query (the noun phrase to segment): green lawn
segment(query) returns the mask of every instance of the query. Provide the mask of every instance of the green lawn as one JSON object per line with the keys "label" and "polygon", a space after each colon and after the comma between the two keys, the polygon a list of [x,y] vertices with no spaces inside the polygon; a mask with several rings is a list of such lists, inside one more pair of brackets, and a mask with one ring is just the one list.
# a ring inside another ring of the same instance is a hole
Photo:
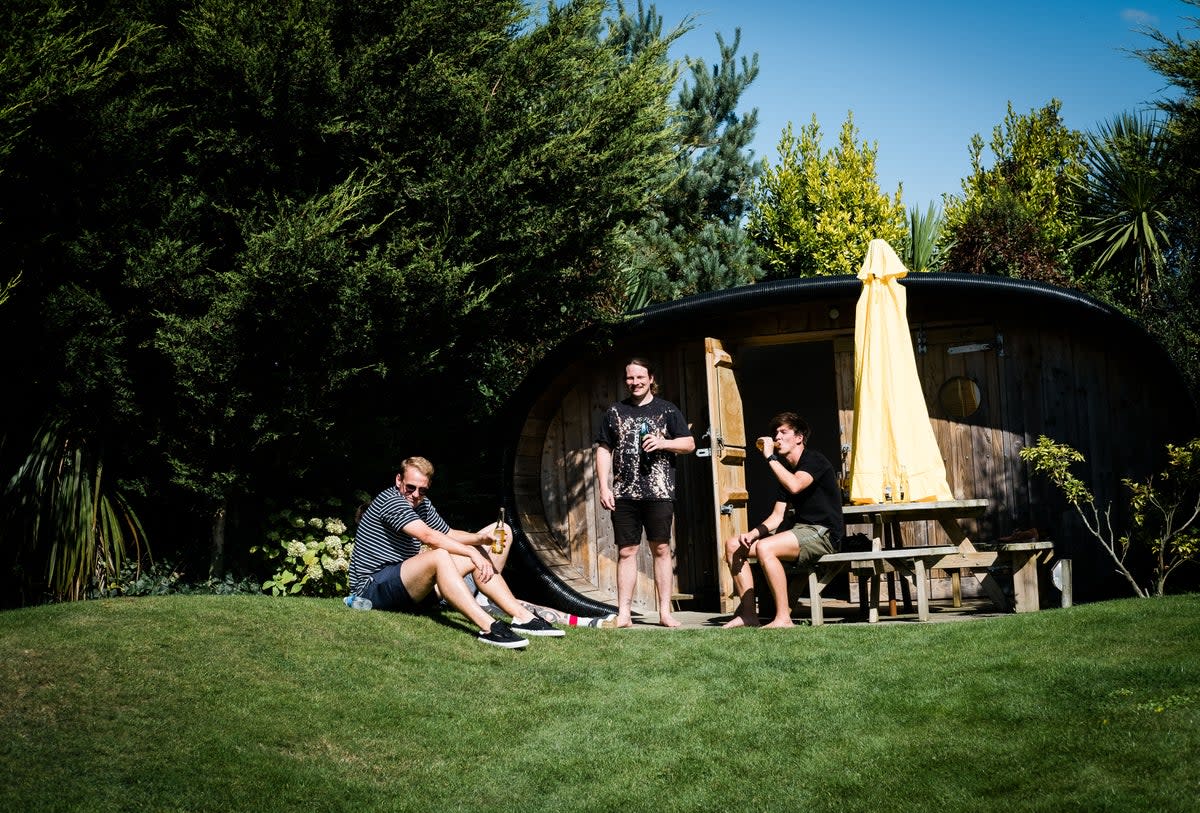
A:
{"label": "green lawn", "polygon": [[804,627],[791,630],[571,630],[564,640],[535,640],[520,653],[474,643],[457,615],[436,619],[349,611],[337,601],[240,596],[177,596],[85,602],[0,613],[0,811],[82,810],[425,811],[658,811],[1197,810],[1200,774],[1200,595],[1158,600],[1125,600],[1032,614],[950,624]]}

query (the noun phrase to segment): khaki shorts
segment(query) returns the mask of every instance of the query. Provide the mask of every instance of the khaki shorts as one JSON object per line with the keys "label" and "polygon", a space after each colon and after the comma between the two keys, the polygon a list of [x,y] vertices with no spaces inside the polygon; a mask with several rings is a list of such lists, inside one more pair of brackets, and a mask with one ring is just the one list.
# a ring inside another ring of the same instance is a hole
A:
{"label": "khaki shorts", "polygon": [[834,552],[830,539],[830,530],[824,526],[804,524],[798,524],[789,529],[798,543],[799,553],[794,566],[801,568],[808,566],[813,563],[823,555]]}

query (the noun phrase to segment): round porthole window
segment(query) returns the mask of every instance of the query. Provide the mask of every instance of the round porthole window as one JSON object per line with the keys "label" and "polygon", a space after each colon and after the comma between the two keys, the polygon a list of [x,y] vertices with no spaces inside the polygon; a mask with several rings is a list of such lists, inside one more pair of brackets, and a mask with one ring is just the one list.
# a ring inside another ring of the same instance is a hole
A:
{"label": "round porthole window", "polygon": [[947,416],[958,419],[970,417],[978,410],[981,402],[981,395],[980,388],[974,380],[964,376],[956,376],[947,380],[942,386],[939,393],[939,403]]}

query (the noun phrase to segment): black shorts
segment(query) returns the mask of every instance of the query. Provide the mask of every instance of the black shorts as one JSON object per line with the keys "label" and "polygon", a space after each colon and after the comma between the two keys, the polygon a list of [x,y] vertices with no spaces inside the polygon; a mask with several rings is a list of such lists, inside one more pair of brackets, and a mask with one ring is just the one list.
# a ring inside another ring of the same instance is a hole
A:
{"label": "black shorts", "polygon": [[670,501],[652,501],[625,499],[617,499],[612,516],[616,546],[625,547],[640,544],[644,528],[647,540],[651,542],[665,542],[670,540],[673,519],[674,503]]}
{"label": "black shorts", "polygon": [[401,578],[401,570],[403,563],[383,567],[370,577],[358,594],[371,601],[373,609],[412,613],[426,613],[437,606],[437,598],[433,590],[421,600],[416,600],[410,595]]}

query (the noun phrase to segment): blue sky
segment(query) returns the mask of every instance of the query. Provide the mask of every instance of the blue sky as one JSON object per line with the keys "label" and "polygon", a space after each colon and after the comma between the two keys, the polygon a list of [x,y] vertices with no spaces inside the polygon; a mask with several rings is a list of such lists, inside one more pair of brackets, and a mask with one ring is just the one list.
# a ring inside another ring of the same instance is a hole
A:
{"label": "blue sky", "polygon": [[780,134],[790,120],[797,130],[816,114],[828,150],[850,110],[860,139],[878,143],[877,174],[882,190],[891,194],[902,180],[905,207],[940,202],[942,193],[959,193],[970,168],[968,148],[971,136],[978,132],[985,140],[985,163],[993,128],[1003,121],[1009,100],[1020,114],[1059,98],[1066,126],[1085,131],[1123,111],[1144,111],[1173,89],[1128,51],[1153,44],[1136,30],[1141,24],[1194,39],[1197,30],[1183,18],[1200,16],[1198,8],[1176,0],[1123,3],[1089,0],[1054,2],[879,2],[810,2],[806,0],[660,0],[654,3],[667,29],[693,14],[695,27],[680,40],[672,54],[700,57],[712,64],[717,55],[716,33],[731,42],[738,27],[742,34],[739,55],[759,54],[759,76],[743,96],[740,110],[759,109],[759,124],[753,148],[756,156],[775,163]]}

